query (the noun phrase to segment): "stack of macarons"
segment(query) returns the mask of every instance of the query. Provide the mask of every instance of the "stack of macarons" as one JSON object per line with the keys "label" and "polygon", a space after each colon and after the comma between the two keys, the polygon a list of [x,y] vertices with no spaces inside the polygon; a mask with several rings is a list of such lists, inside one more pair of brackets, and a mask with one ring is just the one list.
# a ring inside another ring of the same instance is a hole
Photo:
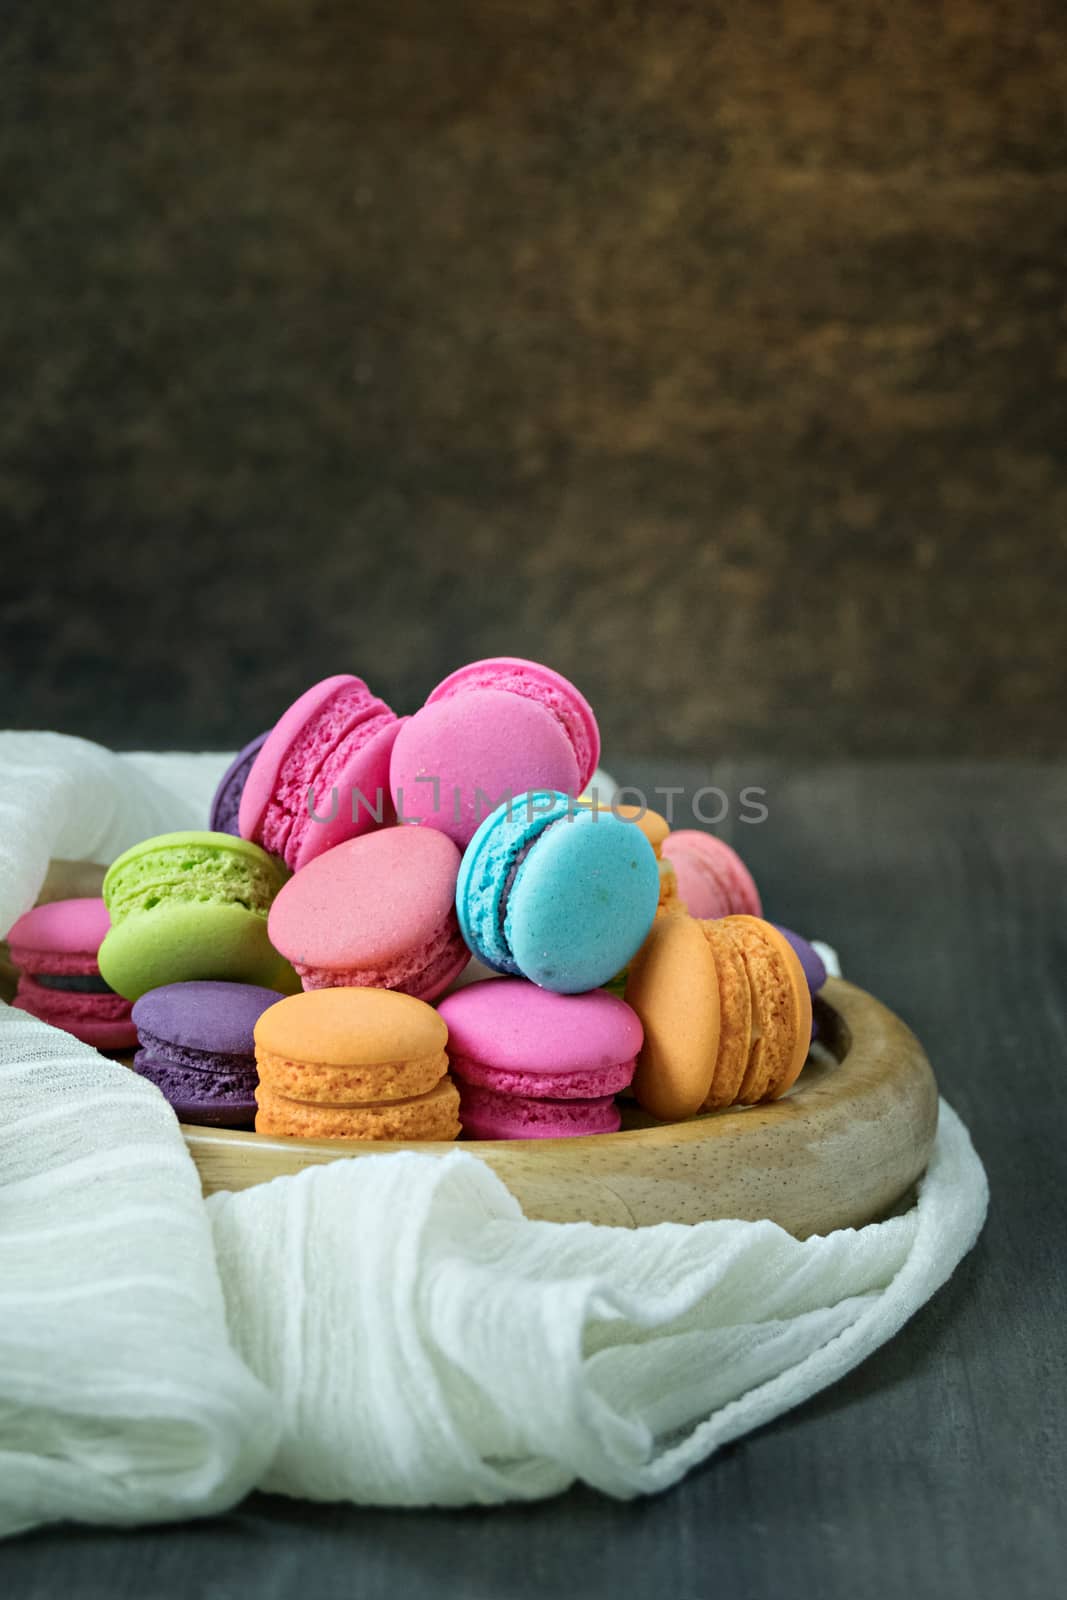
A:
{"label": "stack of macarons", "polygon": [[47,906],[21,920],[11,938],[23,971],[18,1003],[71,1027],[115,1026],[118,1045],[141,1042],[134,1066],[158,1085],[182,1118],[288,1137],[403,1140],[468,1138],[549,1138],[614,1132],[621,1123],[616,1096],[632,1094],[651,1115],[672,1119],[785,1094],[803,1065],[812,1033],[811,993],[826,975],[806,941],[763,921],[760,894],[741,858],[726,842],[589,790],[601,749],[590,703],[570,681],[541,664],[506,656],[468,664],[440,682],[413,716],[400,716],[359,677],[341,673],[311,687],[231,761],[213,798],[209,830],[144,839],[111,863],[91,930],[44,935]]}
{"label": "stack of macarons", "polygon": [[117,990],[102,976],[98,959],[100,947],[109,929],[109,916],[103,898],[64,899],[40,905],[21,916],[7,935],[12,961],[19,973],[14,1006],[69,1033],[103,1051],[124,1051],[137,1042],[129,998]]}
{"label": "stack of macarons", "polygon": [[618,1131],[621,1117],[615,1098],[632,1080],[644,1032],[636,1014],[623,1000],[601,990],[579,995],[560,994],[519,979],[503,979],[462,988],[442,1001],[438,1014],[447,1023],[451,1069],[459,1084],[461,1121],[468,1136],[491,1139],[574,1136]]}
{"label": "stack of macarons", "polygon": [[278,991],[250,984],[220,981],[175,982],[146,992],[133,1004],[133,1021],[137,1030],[139,1048],[133,1060],[134,1069],[159,1087],[183,1122],[249,1129],[255,1121],[258,1079],[255,1058],[254,1027],[263,1012],[284,998]]}
{"label": "stack of macarons", "polygon": [[634,1096],[643,1108],[663,1120],[678,1120],[702,1111],[778,1098],[792,1086],[806,1059],[811,1038],[812,998],[801,963],[789,941],[777,928],[757,917],[743,914],[704,920],[683,916],[660,919],[629,969],[625,996],[643,1021],[644,1039],[633,1083]]}
{"label": "stack of macarons", "polygon": [[448,1070],[446,1023],[432,1007],[404,993],[381,989],[340,987],[313,990],[286,998],[262,1013],[255,1025],[255,1051],[259,1077],[256,1131],[271,1135],[387,1141],[451,1140],[459,1136],[459,1096]]}

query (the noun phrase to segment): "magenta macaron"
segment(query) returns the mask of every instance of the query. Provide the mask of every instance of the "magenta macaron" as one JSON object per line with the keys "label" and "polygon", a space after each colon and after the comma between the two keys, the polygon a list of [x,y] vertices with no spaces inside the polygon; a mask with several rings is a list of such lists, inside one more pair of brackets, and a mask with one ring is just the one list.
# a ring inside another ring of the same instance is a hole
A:
{"label": "magenta macaron", "polygon": [[591,707],[573,684],[548,667],[517,658],[501,657],[471,663],[445,678],[399,732],[390,760],[390,787],[399,820],[428,823],[465,847],[484,818],[508,796],[546,788],[577,796],[586,787],[599,759],[599,730]]}
{"label": "magenta macaron", "polygon": [[11,958],[20,974],[13,1005],[70,1033],[86,1043],[103,1050],[125,1050],[137,1043],[130,1002],[113,991],[100,975],[96,953],[111,923],[103,898],[79,898],[52,902],[30,910],[15,923],[8,936]]}
{"label": "magenta macaron", "polygon": [[476,1139],[518,1139],[571,1137],[618,1131],[621,1119],[613,1097],[629,1086],[643,1039],[642,1023],[627,1003],[603,990],[574,995],[553,993],[521,979],[506,978],[470,985],[447,996],[437,1008],[449,1029],[448,1053],[451,1070],[461,1093],[460,1120],[465,1134]]}
{"label": "magenta macaron", "polygon": [[244,781],[238,813],[239,835],[281,858],[294,872],[339,843],[360,835],[392,819],[388,786],[390,757],[401,721],[385,702],[376,697],[359,677],[338,674],[311,687],[285,712],[267,736]]}
{"label": "magenta macaron", "polygon": [[326,987],[372,987],[399,990],[421,1000],[432,1000],[443,992],[469,961],[469,952],[461,936],[455,908],[456,881],[461,857],[456,845],[436,829],[389,827],[343,843],[308,864],[284,885],[271,906],[268,922],[269,940],[296,968],[305,990]]}
{"label": "magenta macaron", "polygon": [[662,855],[674,869],[680,897],[692,917],[705,920],[740,914],[762,917],[761,899],[755,881],[739,855],[729,844],[713,835],[696,830],[680,830],[668,834],[662,845]]}

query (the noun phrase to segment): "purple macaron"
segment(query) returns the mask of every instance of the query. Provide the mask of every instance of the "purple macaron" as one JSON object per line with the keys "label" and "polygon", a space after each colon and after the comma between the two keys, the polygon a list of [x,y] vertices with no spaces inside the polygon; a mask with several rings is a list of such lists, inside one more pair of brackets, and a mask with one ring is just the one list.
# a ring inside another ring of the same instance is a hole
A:
{"label": "purple macaron", "polygon": [[[791,930],[777,924],[775,925],[791,946],[798,957],[810,990],[813,995],[824,985],[827,979],[827,971],[824,963],[809,941]],[[818,1016],[813,1014],[812,1029],[812,1040],[818,1037]]]}
{"label": "purple macaron", "polygon": [[806,939],[787,928],[776,924],[779,932],[785,937],[798,957],[810,990],[814,995],[827,981],[827,971],[824,963],[813,947]]}
{"label": "purple macaron", "polygon": [[284,996],[266,987],[219,981],[192,981],[170,984],[147,992],[135,1002],[132,1015],[141,1046],[134,1058],[134,1069],[158,1086],[182,1122],[237,1128],[253,1126],[256,1112],[255,1090],[258,1082],[252,1030],[262,1013]]}
{"label": "purple macaron", "polygon": [[630,1084],[643,1038],[642,1024],[630,1005],[601,989],[571,996],[545,990],[522,979],[499,979],[470,985],[446,997],[437,1008],[449,1028],[448,1052],[450,1068],[460,1090],[460,1119],[465,1136],[480,1139],[554,1138],[616,1132],[621,1124],[614,1096]]}
{"label": "purple macaron", "polygon": [[249,772],[268,735],[268,730],[246,745],[236,756],[220,780],[211,805],[209,828],[213,831],[239,836],[238,817],[241,798]]}

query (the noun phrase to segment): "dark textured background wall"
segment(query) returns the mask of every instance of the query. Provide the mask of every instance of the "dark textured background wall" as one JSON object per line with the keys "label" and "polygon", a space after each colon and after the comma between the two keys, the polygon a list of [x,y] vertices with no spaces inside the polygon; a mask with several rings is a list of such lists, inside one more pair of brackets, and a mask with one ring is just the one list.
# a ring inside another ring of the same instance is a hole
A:
{"label": "dark textured background wall", "polygon": [[258,730],[314,675],[356,669],[405,710],[459,660],[502,651],[542,656],[574,676],[599,707],[610,752],[1051,755],[1066,748],[1067,333],[1067,57],[1051,0],[841,0],[723,5],[641,0],[220,0],[195,8],[110,0],[48,5],[5,0],[0,38],[0,511],[4,533],[0,723],[54,726],[123,744],[230,745]]}

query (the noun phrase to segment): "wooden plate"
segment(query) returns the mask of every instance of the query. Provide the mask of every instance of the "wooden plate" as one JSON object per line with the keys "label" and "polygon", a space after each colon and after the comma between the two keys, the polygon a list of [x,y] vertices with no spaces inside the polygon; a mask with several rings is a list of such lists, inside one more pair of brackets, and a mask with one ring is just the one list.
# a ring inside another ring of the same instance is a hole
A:
{"label": "wooden plate", "polygon": [[[799,1238],[876,1220],[904,1204],[928,1162],[937,1124],[937,1088],[926,1054],[906,1025],[871,995],[839,979],[830,979],[815,1000],[821,1042],[789,1095],[773,1104],[706,1115],[681,1124],[660,1124],[635,1109],[624,1109],[624,1130],[615,1135],[559,1140],[461,1142],[459,1146],[493,1167],[530,1218],[630,1226],[727,1218],[772,1219]],[[331,1160],[369,1156],[406,1148],[439,1157],[458,1147],[453,1143],[398,1144],[291,1140],[185,1125],[182,1129],[206,1192],[242,1189]],[[100,893],[103,867],[54,861],[39,900]],[[0,995],[10,998],[16,977],[0,944]]]}
{"label": "wooden plate", "polygon": [[[623,1132],[576,1139],[460,1142],[459,1146],[492,1167],[531,1218],[629,1226],[726,1218],[771,1219],[800,1238],[885,1217],[905,1201],[927,1164],[937,1125],[937,1088],[922,1046],[902,1021],[869,994],[841,980],[830,979],[816,1000],[821,1041],[793,1090],[780,1102],[701,1116],[681,1124],[660,1124],[636,1110],[625,1110]],[[438,1157],[458,1147],[453,1143],[396,1144],[284,1139],[187,1125],[182,1129],[207,1193],[241,1189],[338,1158],[361,1158],[407,1148]]]}

